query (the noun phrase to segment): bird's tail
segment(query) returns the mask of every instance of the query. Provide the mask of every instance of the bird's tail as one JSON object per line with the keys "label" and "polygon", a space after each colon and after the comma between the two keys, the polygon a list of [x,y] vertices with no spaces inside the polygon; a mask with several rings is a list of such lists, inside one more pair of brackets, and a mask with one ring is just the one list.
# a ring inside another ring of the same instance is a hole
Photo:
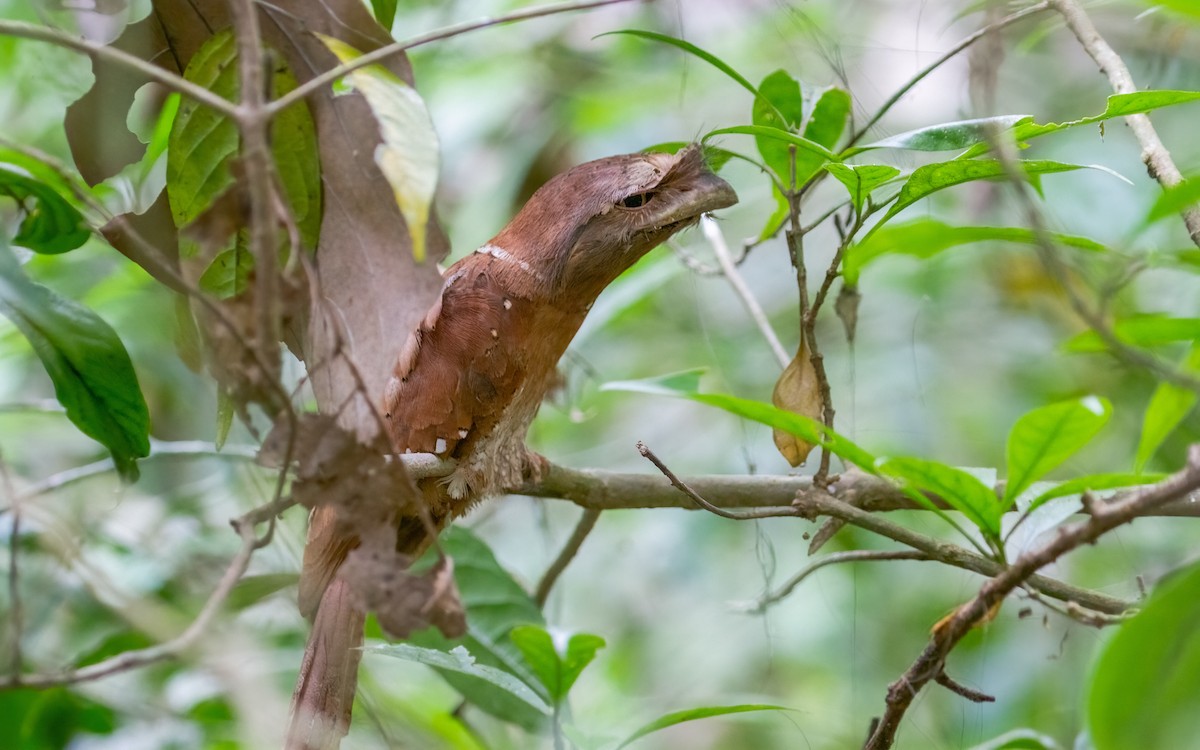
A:
{"label": "bird's tail", "polygon": [[305,651],[292,701],[291,716],[284,750],[335,750],[348,729],[356,687],[366,613],[357,606],[345,581],[335,577],[322,594]]}

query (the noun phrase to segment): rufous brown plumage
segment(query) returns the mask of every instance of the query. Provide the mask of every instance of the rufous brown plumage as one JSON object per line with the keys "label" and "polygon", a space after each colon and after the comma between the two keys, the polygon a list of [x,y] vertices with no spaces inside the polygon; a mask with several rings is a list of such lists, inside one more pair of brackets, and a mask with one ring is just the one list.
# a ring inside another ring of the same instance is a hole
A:
{"label": "rufous brown plumage", "polygon": [[[526,473],[538,463],[525,448],[525,436],[542,399],[555,380],[557,364],[600,292],[638,259],[678,231],[695,223],[702,214],[734,204],[738,200],[731,187],[706,167],[700,146],[692,144],[675,154],[651,153],[614,156],[582,164],[548,181],[497,236],[447,270],[441,296],[402,347],[381,404],[396,453],[433,453],[458,462],[449,478],[422,482],[430,516],[439,527],[467,510],[476,500],[520,484]],[[363,614],[357,608],[335,573],[357,540],[340,535],[329,508],[318,507],[313,513],[301,580],[300,607],[315,622],[292,709],[323,715],[333,734],[331,745],[292,744],[288,747],[335,747],[349,719],[357,657],[338,653],[360,642]],[[402,522],[398,550],[417,555],[428,542],[422,524]]]}

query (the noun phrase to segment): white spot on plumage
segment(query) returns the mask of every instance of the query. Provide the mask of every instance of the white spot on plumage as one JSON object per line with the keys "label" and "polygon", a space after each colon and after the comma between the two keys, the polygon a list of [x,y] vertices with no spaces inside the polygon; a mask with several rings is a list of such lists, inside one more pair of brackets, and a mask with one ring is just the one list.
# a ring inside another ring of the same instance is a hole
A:
{"label": "white spot on plumage", "polygon": [[541,274],[528,263],[514,256],[504,249],[491,243],[487,243],[475,251],[490,256],[502,262],[515,264],[524,271],[537,278],[542,279]]}
{"label": "white spot on plumage", "polygon": [[447,442],[445,438],[438,437],[436,441],[434,448],[434,452],[439,454],[445,452],[447,448]]}
{"label": "white spot on plumage", "polygon": [[510,299],[505,298],[503,301],[503,306],[505,310],[507,310],[511,309],[512,305],[512,303]]}

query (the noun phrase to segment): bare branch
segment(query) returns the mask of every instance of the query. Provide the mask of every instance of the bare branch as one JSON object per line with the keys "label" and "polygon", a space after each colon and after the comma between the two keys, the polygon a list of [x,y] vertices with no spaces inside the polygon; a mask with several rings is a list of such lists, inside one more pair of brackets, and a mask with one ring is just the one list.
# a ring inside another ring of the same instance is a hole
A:
{"label": "bare branch", "polygon": [[[811,518],[821,515],[837,518],[925,553],[939,562],[990,577],[1000,575],[1005,569],[1003,565],[990,558],[977,554],[957,545],[908,529],[876,514],[868,512],[840,500],[821,490],[813,489],[797,497],[796,506],[802,517]],[[1031,575],[1023,584],[1052,598],[1062,601],[1074,601],[1089,609],[1110,614],[1119,614],[1129,609],[1133,603],[1078,587],[1045,576]]]}
{"label": "bare branch", "polygon": [[327,85],[352,72],[368,65],[377,63],[415,47],[488,27],[560,13],[577,11],[625,2],[630,0],[586,0],[533,7],[500,16],[455,24],[442,29],[388,45],[364,54],[349,63],[334,67],[316,76],[270,104],[268,111],[271,116]]}
{"label": "bare branch", "polygon": [[751,612],[760,613],[790,595],[800,583],[821,568],[832,565],[868,561],[914,560],[927,561],[934,560],[931,556],[924,552],[912,550],[853,550],[825,555],[812,561],[795,574],[776,590],[762,595],[747,608]]}
{"label": "bare branch", "polygon": [[683,482],[643,443],[639,441],[637,445],[638,451],[655,465],[668,479],[673,486],[683,493],[703,509],[721,517],[733,520],[747,520],[772,517],[795,516],[795,511],[790,508],[770,508],[741,512],[729,511],[714,505],[705,499]]}
{"label": "bare branch", "polygon": [[575,528],[570,537],[559,554],[538,583],[534,598],[539,608],[544,607],[553,586],[577,553],[599,519],[601,511],[596,509],[585,508]]}

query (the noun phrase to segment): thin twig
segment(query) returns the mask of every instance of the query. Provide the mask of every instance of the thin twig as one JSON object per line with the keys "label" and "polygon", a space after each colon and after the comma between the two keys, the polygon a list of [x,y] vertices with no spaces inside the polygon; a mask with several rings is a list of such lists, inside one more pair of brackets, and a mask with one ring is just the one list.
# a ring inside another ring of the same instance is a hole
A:
{"label": "thin twig", "polygon": [[735,266],[725,239],[717,223],[710,216],[704,215],[700,221],[701,229],[711,247],[723,274],[760,330],[776,357],[781,368],[786,368],[791,359],[782,345],[757,300]]}
{"label": "thin twig", "polygon": [[242,540],[242,544],[196,618],[180,635],[168,641],[151,647],[124,652],[95,664],[57,674],[14,675],[0,682],[0,689],[23,687],[39,689],[91,681],[129,670],[172,659],[192,649],[202,637],[223,606],[230,593],[247,570],[254,551],[262,544],[255,532],[255,523],[251,519],[260,517],[265,507],[254,510],[231,522]]}
{"label": "thin twig", "polygon": [[84,53],[92,58],[121,65],[213,109],[235,120],[238,114],[237,106],[216,94],[150,62],[115,47],[96,43],[43,26],[16,21],[0,21],[0,36],[9,36],[45,42]]}
{"label": "thin twig", "polygon": [[669,480],[671,484],[690,498],[701,508],[721,517],[733,520],[746,520],[773,517],[795,516],[796,512],[789,508],[772,508],[755,510],[738,513],[715,506],[698,494],[682,481],[643,443],[639,441],[637,447],[639,453],[652,462],[663,474]]}
{"label": "thin twig", "polygon": [[1032,581],[1036,571],[1054,562],[1063,555],[1083,545],[1094,542],[1104,534],[1137,518],[1146,511],[1200,489],[1200,443],[1189,447],[1187,463],[1183,469],[1157,484],[1128,493],[1116,500],[1100,507],[1086,521],[1062,528],[1046,545],[1019,556],[1013,563],[983,585],[976,596],[960,607],[935,630],[928,645],[904,674],[889,686],[885,712],[874,728],[863,750],[883,750],[892,747],[900,723],[917,694],[943,671],[946,658],[956,645],[1006,597],[1017,588]]}
{"label": "thin twig", "polygon": [[928,553],[914,550],[852,550],[829,554],[815,559],[803,567],[776,590],[765,593],[756,600],[746,609],[755,613],[762,613],[772,605],[789,596],[797,586],[815,572],[827,566],[847,563],[869,561],[914,560],[927,561],[934,560]]}
{"label": "thin twig", "polygon": [[554,561],[547,570],[537,585],[534,598],[539,608],[543,608],[555,583],[575,556],[599,519],[601,511],[596,509],[584,509],[582,514],[570,537]]}
{"label": "thin twig", "polygon": [[[270,120],[266,113],[267,85],[264,70],[266,62],[254,0],[230,0],[229,4],[237,43],[240,98],[237,122],[241,143],[239,163],[245,176],[244,186],[249,205],[249,246],[255,262],[253,303],[255,308],[256,329],[253,341],[263,360],[269,363],[278,361],[282,311],[279,296],[277,229],[273,207],[275,203],[272,157],[269,141]],[[301,250],[293,246],[291,254]],[[286,402],[275,406],[286,408]]]}
{"label": "thin twig", "polygon": [[0,478],[5,494],[9,497],[12,510],[12,517],[9,541],[10,551],[8,577],[9,602],[12,644],[11,642],[10,675],[19,680],[24,669],[22,648],[23,630],[23,611],[20,593],[19,554],[19,545],[21,514],[20,501],[18,497],[6,462],[0,456]]}
{"label": "thin twig", "polygon": [[[803,244],[804,233],[800,224],[801,193],[798,189],[796,171],[796,145],[789,145],[791,172],[791,188],[787,195],[789,208],[789,224],[785,237],[792,263],[795,269],[799,300],[799,331],[800,339],[799,352],[807,351],[822,401],[822,422],[832,430],[835,415],[830,388],[822,354],[815,336],[815,316],[811,310],[807,285],[807,272]],[[824,443],[820,448],[820,459],[818,468],[814,475],[814,483],[819,486],[824,484],[828,478],[832,453]],[[840,255],[835,261],[835,268],[840,259]]]}
{"label": "thin twig", "polygon": [[[1049,0],[1049,5],[1062,15],[1068,27],[1108,79],[1117,94],[1132,94],[1138,90],[1124,61],[1100,34],[1083,8],[1074,0]],[[1179,185],[1184,179],[1157,133],[1147,114],[1136,114],[1125,117],[1125,121],[1142,148],[1142,159],[1151,175],[1165,190]],[[1194,205],[1181,210],[1181,214],[1193,242],[1200,246],[1200,206]]]}
{"label": "thin twig", "polygon": [[568,2],[529,8],[500,16],[480,19],[448,26],[438,30],[387,45],[363,54],[351,62],[334,67],[312,78],[270,104],[267,111],[271,116],[342,77],[365,66],[381,62],[412,48],[492,26],[556,14],[583,10],[630,1],[626,0],[588,0],[581,2]]}
{"label": "thin twig", "polygon": [[[856,526],[923,552],[939,562],[990,577],[999,575],[1006,569],[1002,564],[954,544],[917,532],[835,498],[824,491],[814,489],[797,496],[796,509],[802,517],[813,519],[822,515],[842,519]],[[1063,601],[1074,601],[1089,609],[1111,614],[1119,614],[1131,608],[1133,603],[1040,575],[1032,575],[1023,583],[1049,597]]]}
{"label": "thin twig", "polygon": [[942,669],[934,679],[940,685],[972,702],[979,703],[986,703],[995,702],[995,697],[985,693],[969,688],[954,680]]}
{"label": "thin twig", "polygon": [[0,413],[32,413],[62,414],[66,412],[64,408],[56,399],[34,399],[32,400],[8,402],[0,404]]}
{"label": "thin twig", "polygon": [[1049,2],[1040,2],[998,20],[994,23],[986,25],[966,37],[925,68],[920,71],[885,101],[872,117],[854,134],[847,145],[847,149],[858,143],[872,127],[878,123],[894,105],[898,102],[917,84],[955,56],[976,42],[990,34],[1028,17],[1049,9]]}

